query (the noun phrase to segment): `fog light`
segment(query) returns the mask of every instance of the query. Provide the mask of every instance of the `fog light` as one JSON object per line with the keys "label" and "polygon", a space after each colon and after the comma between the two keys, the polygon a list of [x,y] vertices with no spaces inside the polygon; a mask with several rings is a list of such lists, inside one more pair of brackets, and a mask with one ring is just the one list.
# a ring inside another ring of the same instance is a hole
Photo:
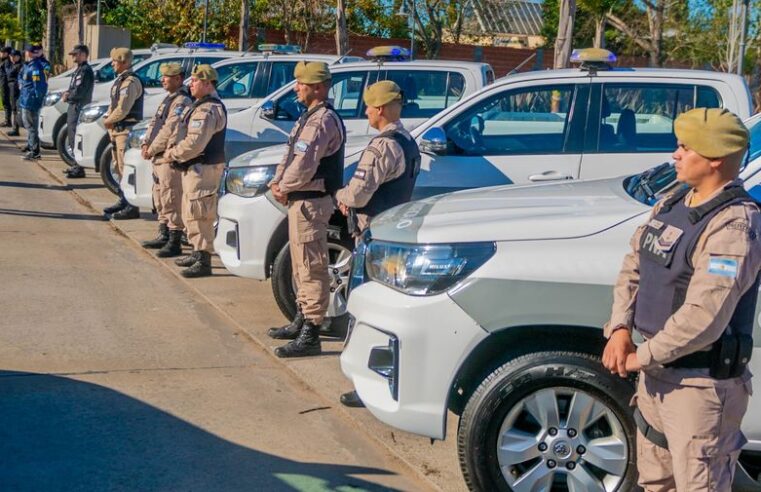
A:
{"label": "fog light", "polygon": [[389,335],[390,338],[387,346],[373,347],[371,350],[368,363],[368,368],[387,379],[392,398],[398,402],[398,383],[399,361],[399,341],[395,336]]}
{"label": "fog light", "polygon": [[134,172],[133,172],[128,175],[127,180],[129,185],[136,188],[136,176]]}

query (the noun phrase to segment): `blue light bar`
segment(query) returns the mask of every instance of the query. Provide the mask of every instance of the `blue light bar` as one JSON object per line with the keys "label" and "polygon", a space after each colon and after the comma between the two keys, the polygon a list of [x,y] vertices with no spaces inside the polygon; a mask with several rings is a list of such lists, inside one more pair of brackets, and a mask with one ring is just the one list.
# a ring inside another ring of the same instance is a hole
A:
{"label": "blue light bar", "polygon": [[257,48],[259,52],[266,52],[284,54],[296,54],[301,53],[301,47],[297,45],[276,44],[270,43],[265,44],[259,44]]}
{"label": "blue light bar", "polygon": [[375,47],[367,51],[366,55],[371,58],[393,59],[398,60],[405,60],[411,57],[408,49],[397,46],[378,46],[380,47]]}
{"label": "blue light bar", "polygon": [[616,55],[607,50],[598,48],[588,48],[584,49],[574,49],[569,60],[573,63],[609,63],[607,64],[615,63],[617,59]]}
{"label": "blue light bar", "polygon": [[183,46],[184,48],[189,49],[225,49],[225,43],[215,43],[193,42],[186,42]]}

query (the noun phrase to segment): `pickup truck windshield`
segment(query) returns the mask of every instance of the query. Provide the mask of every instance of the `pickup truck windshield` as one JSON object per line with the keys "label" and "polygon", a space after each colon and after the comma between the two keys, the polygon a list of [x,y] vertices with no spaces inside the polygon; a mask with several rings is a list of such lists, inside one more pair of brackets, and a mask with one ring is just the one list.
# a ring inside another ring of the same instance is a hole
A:
{"label": "pickup truck windshield", "polygon": [[[666,193],[670,191],[677,185],[676,178],[676,173],[673,162],[667,162],[636,175],[629,176],[624,181],[624,188],[631,197],[647,205],[653,205]],[[760,118],[753,118],[749,125],[750,137],[750,154],[746,158],[746,165],[761,157],[761,129]]]}

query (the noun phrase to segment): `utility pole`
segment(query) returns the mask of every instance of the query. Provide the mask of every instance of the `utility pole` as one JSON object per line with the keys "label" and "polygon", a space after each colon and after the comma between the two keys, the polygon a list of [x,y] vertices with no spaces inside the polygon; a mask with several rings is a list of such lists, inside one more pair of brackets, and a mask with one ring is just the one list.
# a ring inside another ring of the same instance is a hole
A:
{"label": "utility pole", "polygon": [[746,49],[746,41],[748,26],[749,0],[743,0],[741,11],[741,20],[742,24],[740,38],[737,67],[737,74],[741,76],[743,75],[744,58]]}
{"label": "utility pole", "polygon": [[338,57],[346,54],[348,50],[348,39],[345,7],[345,0],[337,0],[336,13],[336,49]]}
{"label": "utility pole", "polygon": [[250,11],[249,0],[241,0],[241,17],[239,29],[239,50],[244,52],[248,50],[248,41],[249,23]]}
{"label": "utility pole", "polygon": [[567,67],[569,62],[572,49],[574,24],[576,9],[576,0],[560,0],[559,20],[558,31],[554,49],[554,63],[553,68],[558,69]]}
{"label": "utility pole", "polygon": [[203,31],[202,38],[201,42],[206,42],[207,34],[208,8],[209,10],[209,0],[205,0],[204,16],[203,27]]}

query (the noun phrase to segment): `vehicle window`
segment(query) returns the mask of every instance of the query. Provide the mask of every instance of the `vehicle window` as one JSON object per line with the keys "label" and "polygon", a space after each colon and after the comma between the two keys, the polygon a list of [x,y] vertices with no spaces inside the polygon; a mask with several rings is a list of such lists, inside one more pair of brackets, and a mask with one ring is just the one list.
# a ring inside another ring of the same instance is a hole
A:
{"label": "vehicle window", "polygon": [[[329,99],[340,116],[344,119],[351,119],[364,118],[361,109],[360,98],[365,86],[365,81],[367,77],[367,72],[345,72],[333,75],[331,88],[329,92]],[[276,120],[295,121],[305,109],[297,100],[295,92],[290,91],[277,100],[277,107]]]}
{"label": "vehicle window", "polygon": [[454,154],[470,155],[558,154],[563,152],[574,89],[573,85],[549,86],[517,89],[503,92],[477,103],[467,111],[457,116],[445,126],[445,131],[454,148]]}
{"label": "vehicle window", "polygon": [[270,74],[270,76],[267,88],[267,94],[270,94],[294,79],[293,75],[296,62],[273,62]]}
{"label": "vehicle window", "polygon": [[104,65],[98,69],[97,78],[97,82],[106,82],[114,80],[115,76],[114,70],[111,64],[109,63]]}
{"label": "vehicle window", "polygon": [[688,85],[638,84],[605,84],[601,101],[601,121],[597,149],[601,152],[672,152],[676,146],[676,138],[673,132],[673,122],[679,114],[696,107],[699,102],[702,107],[716,107],[720,105],[719,97],[713,89]]}
{"label": "vehicle window", "polygon": [[464,93],[465,87],[465,81],[463,75],[456,72],[434,71],[409,71],[395,70],[386,72],[385,77],[396,82],[402,90],[404,98],[401,118],[428,118],[460,100]]}
{"label": "vehicle window", "polygon": [[255,75],[258,63],[253,62],[224,65],[217,68],[218,76],[217,92],[222,99],[236,98],[246,98],[250,97],[253,89]]}
{"label": "vehicle window", "polygon": [[226,57],[218,56],[197,56],[193,61],[193,68],[198,65],[207,64],[211,65],[222,60],[228,59]]}
{"label": "vehicle window", "polygon": [[133,65],[134,65],[142,61],[151,57],[151,56],[150,52],[145,54],[133,54],[133,62],[132,60]]}
{"label": "vehicle window", "polygon": [[161,87],[161,80],[160,65],[172,62],[183,63],[181,58],[176,59],[162,59],[147,63],[136,71],[137,76],[141,79],[145,87],[149,87],[153,88],[157,87]]}
{"label": "vehicle window", "polygon": [[757,122],[749,128],[750,134],[749,146],[750,148],[750,155],[748,159],[749,162],[761,157],[761,123]]}

